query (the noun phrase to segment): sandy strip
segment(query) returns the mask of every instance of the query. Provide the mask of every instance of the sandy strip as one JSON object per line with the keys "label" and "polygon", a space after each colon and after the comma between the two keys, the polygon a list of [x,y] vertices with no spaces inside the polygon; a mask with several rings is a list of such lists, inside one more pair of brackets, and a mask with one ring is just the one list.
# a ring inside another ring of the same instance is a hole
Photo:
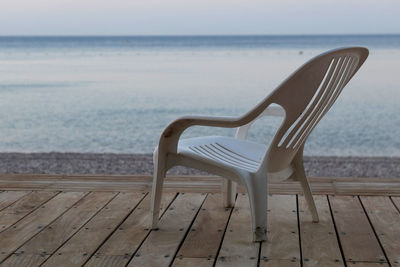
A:
{"label": "sandy strip", "polygon": [[[114,154],[108,153],[102,154],[80,153],[0,153],[0,173],[9,173],[64,174],[116,174],[121,175],[144,174],[151,174],[153,169],[152,158],[151,154]],[[400,177],[400,158],[394,157],[305,157],[305,167],[308,175],[314,177],[381,177],[385,178]],[[175,167],[168,173],[175,174],[205,174],[198,171],[180,167]]]}

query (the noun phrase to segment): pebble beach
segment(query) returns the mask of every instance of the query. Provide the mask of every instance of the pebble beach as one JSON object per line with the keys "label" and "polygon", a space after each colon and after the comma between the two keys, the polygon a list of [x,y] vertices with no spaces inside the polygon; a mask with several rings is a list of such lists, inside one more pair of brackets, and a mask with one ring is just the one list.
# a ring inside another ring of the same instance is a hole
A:
{"label": "pebble beach", "polygon": [[[0,173],[5,174],[64,174],[68,175],[81,174],[114,175],[151,175],[153,171],[153,162],[151,154],[124,154],[102,153],[55,153],[0,153]],[[400,157],[354,157],[304,156],[304,163],[308,177],[365,177],[388,178],[400,178]],[[209,174],[195,170],[182,167],[175,167],[169,171],[169,174],[180,175],[207,175]]]}

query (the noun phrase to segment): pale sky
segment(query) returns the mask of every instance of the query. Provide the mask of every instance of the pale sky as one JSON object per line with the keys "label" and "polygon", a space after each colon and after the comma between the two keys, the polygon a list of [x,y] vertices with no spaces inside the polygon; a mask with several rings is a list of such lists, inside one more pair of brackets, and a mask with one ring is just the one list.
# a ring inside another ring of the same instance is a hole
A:
{"label": "pale sky", "polygon": [[400,33],[400,0],[269,0],[118,0],[0,0],[0,35],[185,35],[230,34],[349,34],[358,33],[362,34],[375,33]]}

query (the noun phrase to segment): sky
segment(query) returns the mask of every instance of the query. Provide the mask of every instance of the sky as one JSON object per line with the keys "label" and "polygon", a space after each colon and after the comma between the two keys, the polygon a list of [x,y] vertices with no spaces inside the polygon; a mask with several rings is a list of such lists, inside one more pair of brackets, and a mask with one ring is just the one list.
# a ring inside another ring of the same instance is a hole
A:
{"label": "sky", "polygon": [[400,33],[400,0],[394,0],[254,0],[102,0],[0,0],[0,35],[203,35],[232,34],[375,34]]}

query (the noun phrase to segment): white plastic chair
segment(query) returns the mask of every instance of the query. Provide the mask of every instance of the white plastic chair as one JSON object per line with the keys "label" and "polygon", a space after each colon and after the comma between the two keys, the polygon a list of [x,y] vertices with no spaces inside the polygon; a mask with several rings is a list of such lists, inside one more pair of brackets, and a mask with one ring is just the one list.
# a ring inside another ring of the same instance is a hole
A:
{"label": "white plastic chair", "polygon": [[[152,229],[156,228],[158,223],[160,202],[163,183],[167,170],[174,166],[181,165],[209,172],[226,178],[223,191],[226,206],[232,206],[236,194],[235,187],[235,182],[244,185],[248,192],[252,217],[253,241],[266,241],[267,223],[267,192],[268,181],[278,181],[290,178],[300,181],[314,222],[319,222],[318,215],[303,165],[303,150],[305,141],[316,125],[330,108],[346,85],[368,57],[368,49],[361,47],[350,47],[330,51],[315,57],[297,70],[267,97],[249,112],[238,118],[220,117],[207,117],[193,116],[183,117],[173,122],[165,129],[160,138],[159,144],[154,153],[154,176],[152,192]],[[246,141],[247,133],[252,123],[257,119],[265,115],[284,116],[283,122],[268,147],[262,144]],[[184,130],[193,125],[233,128],[238,127],[235,138],[219,136],[210,136],[178,140]],[[273,108],[270,104],[276,104]]]}

